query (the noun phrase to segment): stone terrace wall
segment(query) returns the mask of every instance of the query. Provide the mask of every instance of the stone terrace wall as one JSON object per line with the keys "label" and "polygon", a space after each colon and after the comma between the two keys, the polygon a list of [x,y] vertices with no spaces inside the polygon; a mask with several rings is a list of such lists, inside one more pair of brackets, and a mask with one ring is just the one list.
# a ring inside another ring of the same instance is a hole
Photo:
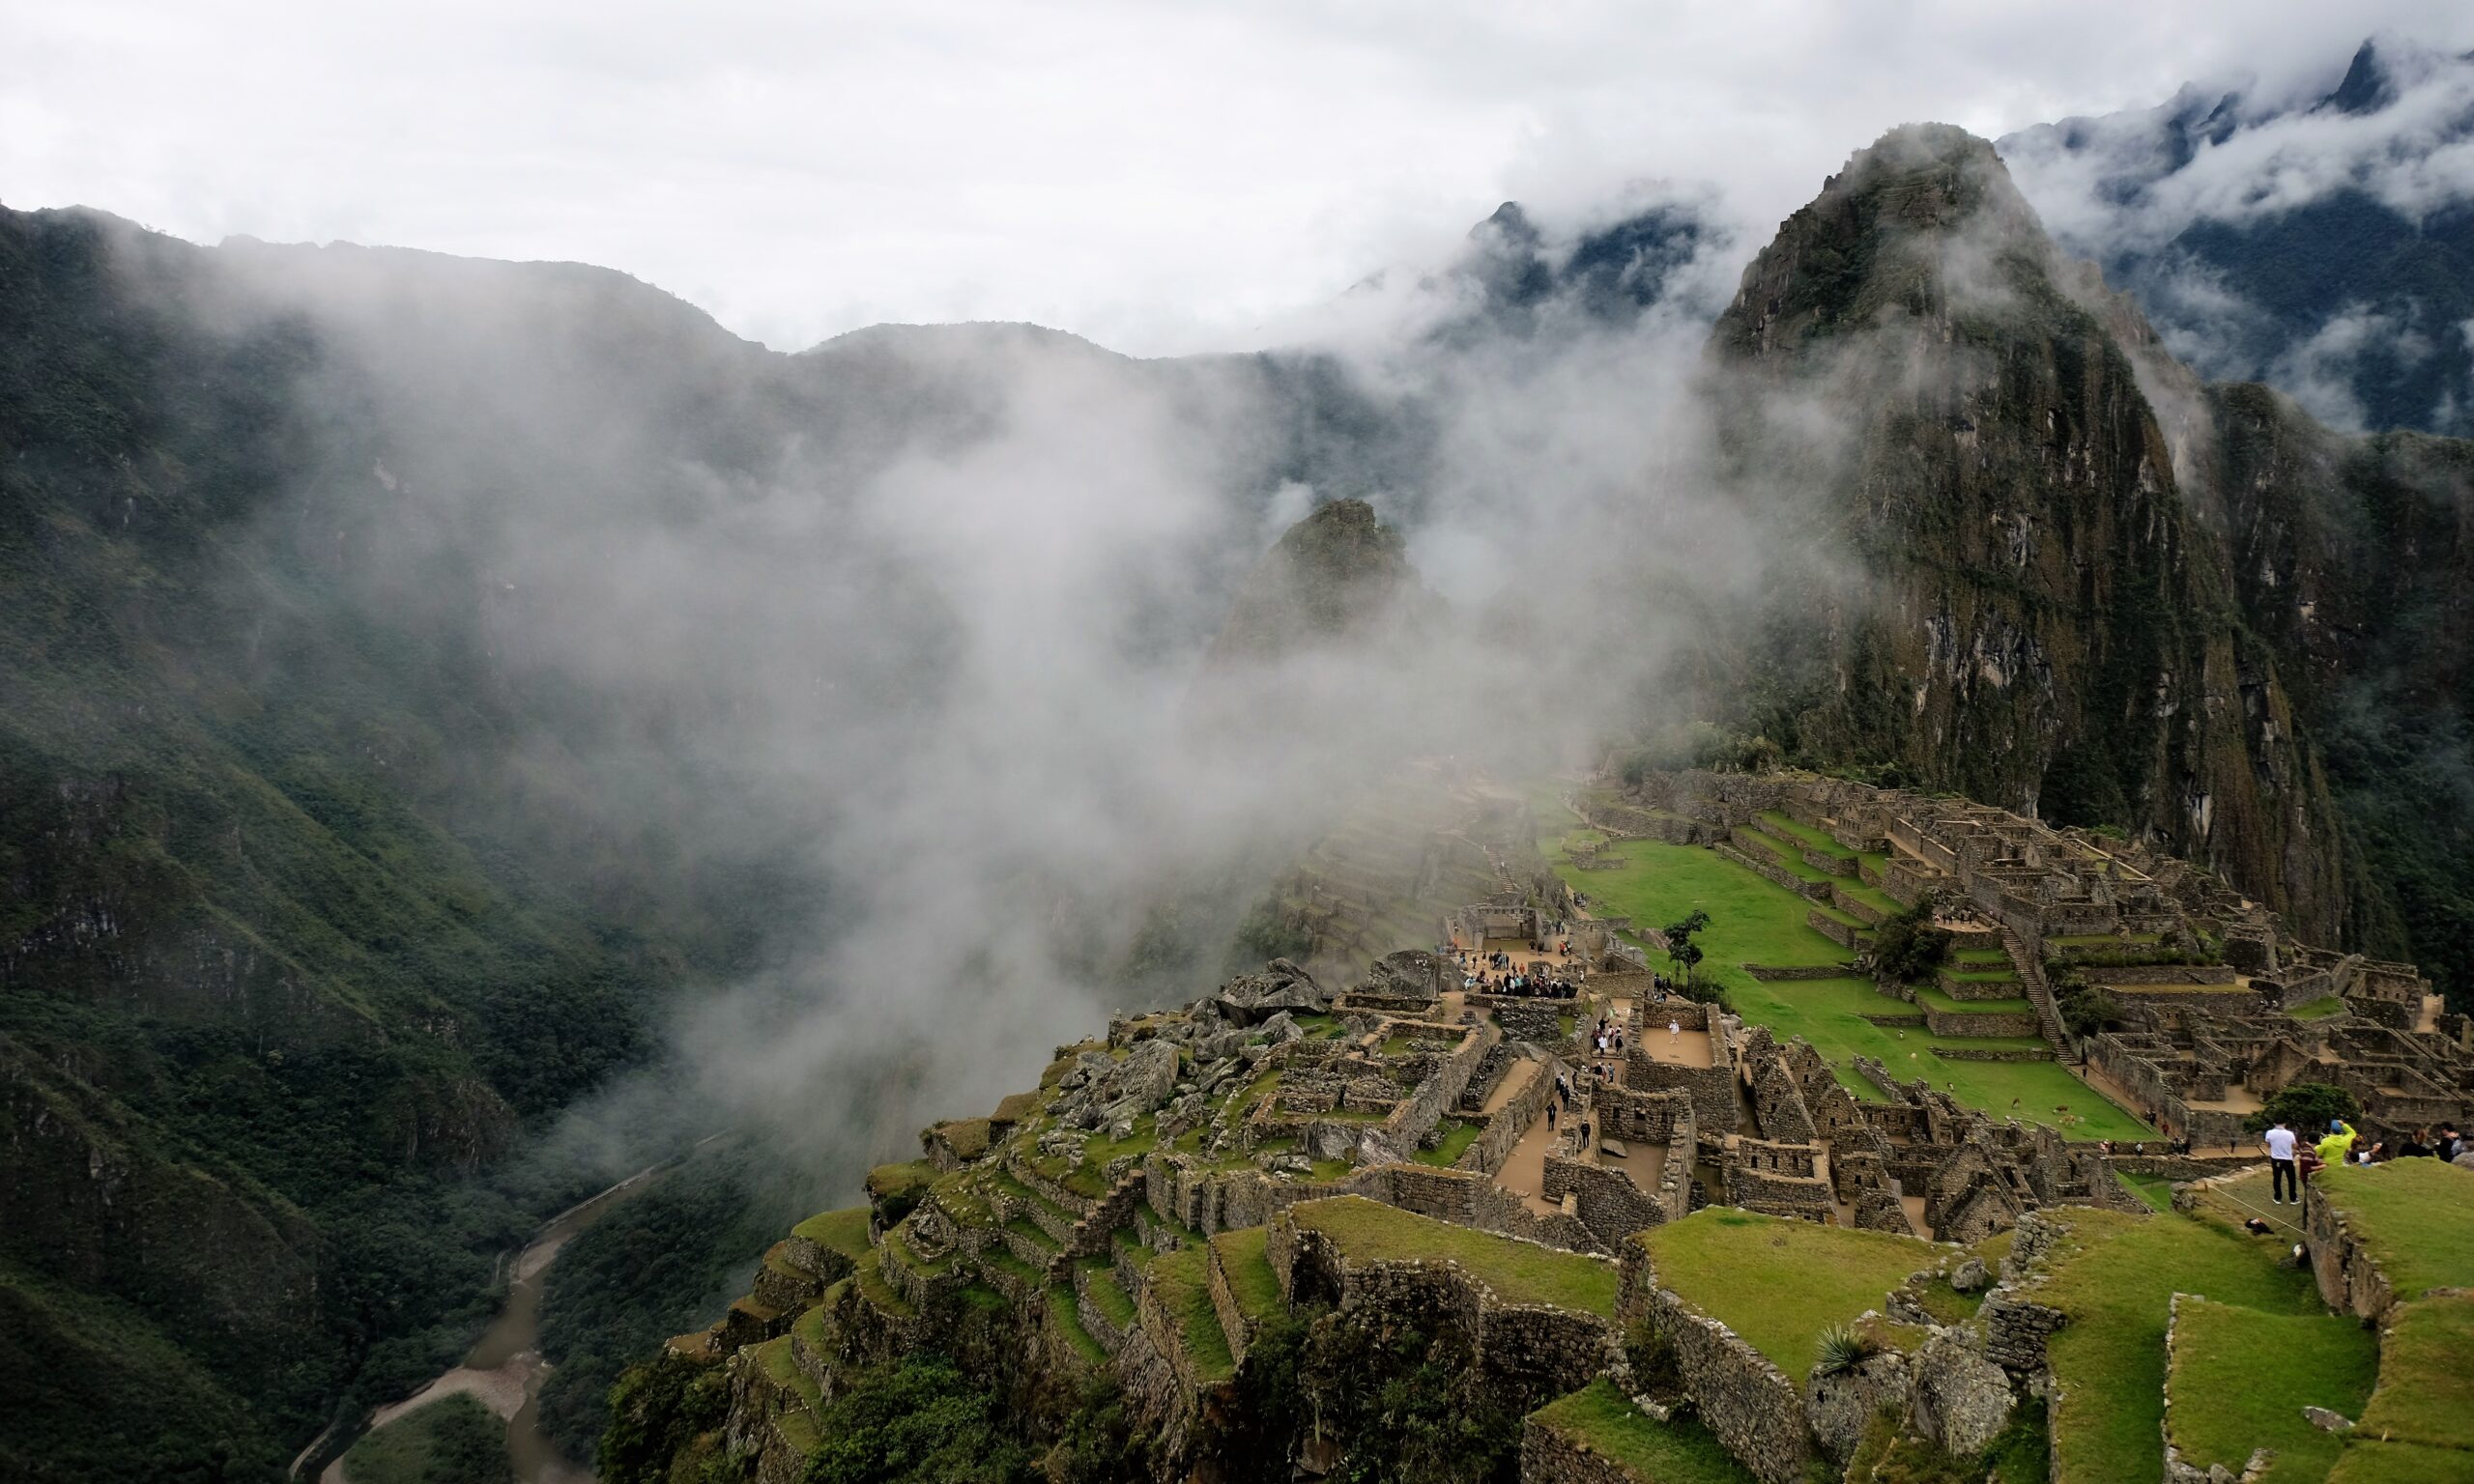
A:
{"label": "stone terrace wall", "polygon": [[1621,1359],[1621,1343],[1616,1326],[1598,1315],[1544,1306],[1507,1304],[1478,1276],[1451,1260],[1353,1260],[1319,1233],[1283,1216],[1266,1230],[1266,1255],[1288,1302],[1324,1292],[1336,1296],[1339,1310],[1380,1323],[1449,1327],[1467,1339],[1482,1378],[1499,1390],[1539,1400],[1583,1386]]}
{"label": "stone terrace wall", "polygon": [[1520,1458],[1519,1484],[1652,1484],[1625,1466],[1594,1450],[1586,1441],[1580,1441],[1532,1416],[1524,1423]]}
{"label": "stone terrace wall", "polygon": [[[1790,1379],[1723,1324],[1697,1311],[1673,1293],[1642,1283],[1642,1317],[1673,1344],[1685,1387],[1694,1399],[1703,1421],[1732,1456],[1768,1484],[1798,1484],[1814,1457],[1801,1393]],[[1641,1248],[1630,1242],[1625,1255],[1627,1271]]]}

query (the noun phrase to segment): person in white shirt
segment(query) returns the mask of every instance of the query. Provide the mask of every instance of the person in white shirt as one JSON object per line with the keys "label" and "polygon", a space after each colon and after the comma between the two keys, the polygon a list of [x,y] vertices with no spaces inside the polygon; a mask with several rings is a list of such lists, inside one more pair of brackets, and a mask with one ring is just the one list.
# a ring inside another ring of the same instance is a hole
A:
{"label": "person in white shirt", "polygon": [[2295,1204],[2300,1204],[2299,1183],[2294,1157],[2297,1137],[2282,1119],[2263,1135],[2262,1143],[2270,1157],[2272,1180],[2272,1204],[2284,1204],[2288,1189]]}

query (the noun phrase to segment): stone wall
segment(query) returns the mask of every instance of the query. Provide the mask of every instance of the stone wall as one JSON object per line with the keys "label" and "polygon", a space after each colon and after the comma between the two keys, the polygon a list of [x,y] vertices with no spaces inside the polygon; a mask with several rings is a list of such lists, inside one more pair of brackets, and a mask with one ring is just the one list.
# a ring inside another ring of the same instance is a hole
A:
{"label": "stone wall", "polygon": [[[2039,1017],[2031,1011],[1993,1013],[1960,1013],[1942,1012],[1928,1006],[1923,1008],[1926,1026],[1937,1036],[1960,1038],[1982,1037],[2008,1037],[2034,1038],[2042,1035]],[[2048,1049],[2043,1056],[2033,1059],[2050,1059]]]}
{"label": "stone wall", "polygon": [[1524,1422],[1520,1455],[1519,1484],[1654,1484],[1625,1466],[1593,1449],[1588,1442],[1540,1421],[1535,1414]]}
{"label": "stone wall", "polygon": [[[1547,1101],[1552,1098],[1556,1078],[1564,1070],[1561,1062],[1551,1061],[1536,1065],[1526,1087],[1516,1093],[1492,1114],[1484,1116],[1482,1130],[1458,1161],[1457,1168],[1491,1174],[1500,1168],[1520,1139],[1543,1113]],[[1521,1075],[1518,1067],[1510,1074]]]}
{"label": "stone wall", "polygon": [[1615,1325],[1600,1316],[1559,1308],[1506,1303],[1477,1275],[1451,1260],[1354,1260],[1319,1233],[1282,1216],[1266,1229],[1266,1256],[1290,1303],[1330,1296],[1341,1313],[1381,1325],[1406,1325],[1454,1334],[1468,1346],[1482,1384],[1530,1405],[1580,1387],[1621,1359],[1621,1344]]}
{"label": "stone wall", "polygon": [[[1720,1322],[1700,1313],[1672,1293],[1655,1287],[1652,1276],[1627,1283],[1627,1297],[1637,1295],[1638,1310],[1626,1309],[1626,1318],[1641,1317],[1673,1344],[1684,1385],[1696,1403],[1701,1418],[1730,1454],[1767,1484],[1798,1484],[1815,1458],[1801,1394],[1793,1382]],[[1636,1262],[1647,1267],[1647,1255],[1635,1241],[1625,1248],[1627,1275]]]}
{"label": "stone wall", "polygon": [[1625,1237],[1671,1219],[1667,1207],[1622,1171],[1549,1153],[1544,1159],[1541,1193],[1549,1202],[1569,1202],[1578,1217],[1604,1248],[1612,1251]]}
{"label": "stone wall", "polygon": [[2375,1260],[2347,1225],[2342,1213],[2316,1184],[2306,1188],[2305,1231],[2313,1270],[2322,1299],[2333,1308],[2377,1323],[2398,1299]]}

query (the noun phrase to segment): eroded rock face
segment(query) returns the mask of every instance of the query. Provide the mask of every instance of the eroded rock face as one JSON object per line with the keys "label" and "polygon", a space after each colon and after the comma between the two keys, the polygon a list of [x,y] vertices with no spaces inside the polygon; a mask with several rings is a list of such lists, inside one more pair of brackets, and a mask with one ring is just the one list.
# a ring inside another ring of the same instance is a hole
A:
{"label": "eroded rock face", "polygon": [[1317,1013],[1329,1009],[1333,996],[1309,972],[1285,957],[1272,960],[1261,974],[1240,976],[1222,986],[1212,1000],[1222,1014],[1241,1026],[1256,1024],[1278,1016],[1281,1012]]}
{"label": "eroded rock face", "polygon": [[[1776,643],[1754,659],[1777,683],[1756,725],[1812,754],[1899,762],[1925,783],[2061,822],[2128,824],[2286,913],[2307,939],[2336,941],[2348,897],[2333,798],[2316,750],[2301,732],[2277,653],[2241,617],[2230,552],[2202,513],[2204,471],[2161,425],[2136,357],[2163,360],[2138,312],[2056,250],[1987,143],[1950,128],[1900,128],[1853,159],[1751,265],[1712,341],[1729,382],[1727,445],[1745,451],[1733,471],[1782,553],[1801,554],[1861,580],[1804,581],[1765,601]],[[1837,414],[1818,438],[1808,418],[1816,398]]]}
{"label": "eroded rock face", "polygon": [[1938,1330],[1916,1354],[1912,1415],[1917,1432],[1956,1456],[1971,1456],[1989,1445],[2009,1420],[2014,1400],[2007,1375],[1970,1341],[1962,1330]]}
{"label": "eroded rock face", "polygon": [[1876,1356],[1849,1370],[1826,1375],[1816,1372],[1805,1384],[1805,1408],[1816,1436],[1831,1459],[1842,1466],[1851,1457],[1875,1414],[1884,1410],[1906,1411],[1914,1382],[1908,1356],[1891,1350]]}

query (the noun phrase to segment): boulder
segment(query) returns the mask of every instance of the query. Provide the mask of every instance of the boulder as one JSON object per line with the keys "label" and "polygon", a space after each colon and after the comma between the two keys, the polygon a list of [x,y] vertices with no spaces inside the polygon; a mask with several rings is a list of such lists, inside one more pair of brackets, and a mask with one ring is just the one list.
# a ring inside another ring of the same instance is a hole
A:
{"label": "boulder", "polygon": [[1807,1382],[1804,1394],[1805,1410],[1815,1435],[1833,1461],[1843,1466],[1854,1453],[1873,1416],[1884,1408],[1902,1412],[1906,1410],[1914,1384],[1907,1356],[1895,1351],[1885,1351],[1846,1371],[1826,1375],[1816,1372]]}
{"label": "boulder", "polygon": [[1306,970],[1285,958],[1274,959],[1261,974],[1240,976],[1220,987],[1211,1000],[1223,1016],[1238,1025],[1253,1025],[1281,1011],[1319,1013],[1329,1009],[1333,997]]}
{"label": "boulder", "polygon": [[2006,1373],[1972,1344],[1965,1331],[1937,1330],[1915,1355],[1913,1413],[1918,1432],[1951,1454],[1964,1457],[1981,1452],[2007,1424],[2014,1400]]}
{"label": "boulder", "polygon": [[1953,1289],[1962,1294],[1976,1294],[1989,1287],[1992,1281],[1991,1273],[1981,1259],[1971,1257],[1961,1264],[1951,1274],[1949,1280]]}

